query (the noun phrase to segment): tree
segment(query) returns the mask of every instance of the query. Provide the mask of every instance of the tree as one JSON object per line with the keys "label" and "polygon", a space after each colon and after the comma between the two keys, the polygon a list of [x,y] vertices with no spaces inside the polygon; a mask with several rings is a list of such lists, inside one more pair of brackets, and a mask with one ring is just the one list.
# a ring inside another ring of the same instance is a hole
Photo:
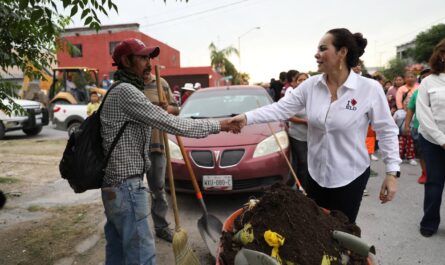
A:
{"label": "tree", "polygon": [[[9,69],[15,66],[21,69],[24,74],[34,78],[41,78],[39,71],[46,67],[50,67],[55,61],[56,40],[59,39],[61,33],[70,22],[70,18],[81,12],[81,18],[85,26],[98,30],[100,29],[100,21],[96,13],[108,14],[108,12],[114,9],[117,13],[117,6],[110,0],[66,0],[2,0],[0,3],[0,20],[2,24],[0,28],[0,70],[8,74]],[[17,111],[18,108],[8,96],[6,92],[9,87],[0,76],[0,109],[9,114],[13,111]],[[57,7],[57,3],[62,3],[64,9],[70,10],[70,16],[65,16],[61,15]],[[4,104],[3,100],[9,101],[9,104]]]}
{"label": "tree", "polygon": [[232,84],[239,84],[240,82],[239,76],[238,72],[233,64],[226,58],[235,53],[239,57],[239,51],[235,48],[231,46],[225,48],[220,50],[215,46],[213,42],[209,45],[211,64],[215,71],[224,76],[232,76]]}
{"label": "tree", "polygon": [[421,63],[428,62],[431,55],[433,49],[441,40],[445,38],[445,24],[439,24],[432,27],[428,30],[420,33],[416,36],[415,43],[415,48],[410,49],[408,52],[409,55],[414,58],[417,62]]}
{"label": "tree", "polygon": [[389,80],[393,80],[394,77],[398,75],[399,75],[403,76],[406,70],[407,65],[408,65],[407,61],[399,58],[393,58],[388,62],[388,66],[386,67],[381,71],[384,76]]}

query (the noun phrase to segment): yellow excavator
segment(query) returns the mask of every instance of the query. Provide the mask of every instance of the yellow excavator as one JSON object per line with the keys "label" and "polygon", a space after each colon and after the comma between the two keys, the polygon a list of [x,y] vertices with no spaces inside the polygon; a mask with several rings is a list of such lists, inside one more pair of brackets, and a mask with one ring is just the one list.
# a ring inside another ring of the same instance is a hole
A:
{"label": "yellow excavator", "polygon": [[40,72],[43,78],[40,80],[30,80],[30,78],[26,76],[24,78],[20,98],[38,101],[45,105],[64,104],[88,104],[91,91],[92,92],[96,92],[101,96],[105,95],[106,90],[99,87],[98,72],[97,68],[79,67],[58,67],[53,69],[52,73],[46,69],[44,69]]}
{"label": "yellow excavator", "polygon": [[106,90],[99,87],[98,72],[97,68],[79,67],[61,67],[53,69],[52,83],[48,95],[50,104],[88,104],[91,92],[96,92],[101,96],[105,95]]}

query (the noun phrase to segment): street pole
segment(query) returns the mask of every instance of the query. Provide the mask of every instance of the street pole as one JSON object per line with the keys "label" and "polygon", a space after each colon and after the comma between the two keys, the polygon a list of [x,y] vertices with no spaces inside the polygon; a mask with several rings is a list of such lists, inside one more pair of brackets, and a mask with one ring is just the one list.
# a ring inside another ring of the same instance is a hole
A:
{"label": "street pole", "polygon": [[256,27],[254,27],[244,33],[239,36],[238,37],[238,47],[239,63],[239,71],[241,71],[241,44],[240,44],[241,42],[241,38],[253,31],[261,28],[258,26]]}

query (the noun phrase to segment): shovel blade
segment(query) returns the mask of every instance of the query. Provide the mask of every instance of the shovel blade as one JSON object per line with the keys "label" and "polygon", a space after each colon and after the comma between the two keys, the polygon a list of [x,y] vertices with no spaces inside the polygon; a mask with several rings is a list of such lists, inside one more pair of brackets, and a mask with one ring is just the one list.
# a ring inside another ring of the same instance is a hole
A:
{"label": "shovel blade", "polygon": [[249,249],[243,248],[236,254],[234,264],[237,265],[280,265],[275,259],[270,256],[258,251],[251,250]]}
{"label": "shovel blade", "polygon": [[198,221],[198,229],[212,257],[216,258],[220,239],[223,225],[219,219],[212,215],[203,215]]}

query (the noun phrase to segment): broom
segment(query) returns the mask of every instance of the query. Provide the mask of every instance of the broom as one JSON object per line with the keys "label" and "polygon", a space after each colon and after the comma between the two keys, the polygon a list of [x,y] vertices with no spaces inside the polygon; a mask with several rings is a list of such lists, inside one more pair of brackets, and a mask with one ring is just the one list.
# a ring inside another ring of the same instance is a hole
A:
{"label": "broom", "polygon": [[[290,162],[281,145],[279,141],[279,140],[270,124],[271,123],[267,123],[268,127],[272,134],[279,148],[281,153],[285,160],[289,168],[299,190],[305,195],[307,195],[298,178]],[[257,106],[260,107],[262,107],[261,106],[258,100],[257,101]]]}
{"label": "broom", "polygon": [[[179,214],[177,204],[173,174],[171,163],[170,152],[167,134],[164,132],[162,133],[164,144],[167,163],[167,173],[169,180],[170,189],[172,201],[172,206],[174,214],[175,224],[175,231],[172,244],[175,258],[176,265],[200,265],[200,263],[194,252],[191,248],[188,242],[188,236],[186,231],[182,229],[180,225]],[[156,65],[155,68],[156,80],[159,102],[165,102],[165,96],[161,87],[159,65]]]}

